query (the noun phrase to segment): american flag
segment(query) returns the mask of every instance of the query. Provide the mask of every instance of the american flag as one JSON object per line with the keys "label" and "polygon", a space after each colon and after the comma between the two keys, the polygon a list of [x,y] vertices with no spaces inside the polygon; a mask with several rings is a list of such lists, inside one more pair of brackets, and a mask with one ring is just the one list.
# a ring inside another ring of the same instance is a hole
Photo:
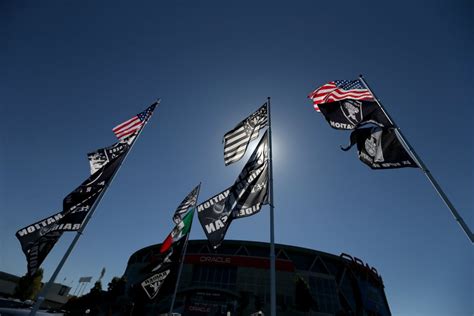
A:
{"label": "american flag", "polygon": [[355,80],[340,80],[332,81],[318,88],[311,93],[308,98],[312,99],[314,108],[316,111],[320,112],[318,105],[320,104],[338,101],[346,99],[365,100],[373,100],[373,97],[369,90],[365,87],[359,79]]}
{"label": "american flag", "polygon": [[250,142],[258,137],[260,129],[264,128],[267,124],[267,105],[266,103],[259,108],[259,109],[237,125],[235,128],[225,134],[223,139],[224,145],[224,160],[226,166],[239,160],[243,157]]}
{"label": "american flag", "polygon": [[199,184],[190,192],[177,208],[173,217],[173,221],[177,224],[182,221],[185,215],[187,214],[188,210],[196,205],[198,196],[199,195],[200,185],[202,184]]}
{"label": "american flag", "polygon": [[113,128],[113,131],[117,138],[121,140],[127,137],[138,133],[138,132],[146,123],[152,114],[155,108],[159,101],[157,101],[147,108],[147,109],[128,120],[120,124]]}

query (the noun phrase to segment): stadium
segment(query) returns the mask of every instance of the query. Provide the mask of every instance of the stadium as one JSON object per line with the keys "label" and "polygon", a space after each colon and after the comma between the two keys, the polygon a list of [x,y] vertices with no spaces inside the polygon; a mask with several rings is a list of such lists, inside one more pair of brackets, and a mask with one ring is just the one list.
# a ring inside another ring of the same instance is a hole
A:
{"label": "stadium", "polygon": [[[385,295],[383,281],[377,270],[356,257],[343,253],[338,256],[315,250],[286,245],[275,244],[276,264],[277,315],[297,315],[340,316],[344,315],[365,316],[390,316],[391,312]],[[270,315],[269,243],[233,240],[227,240],[216,250],[211,250],[206,240],[191,240],[188,245],[173,311],[182,315],[260,315]],[[159,253],[161,243],[138,250],[130,258],[124,275],[129,285],[138,284],[145,278],[140,272],[152,256]],[[144,313],[155,315],[168,312],[171,300],[169,296],[158,298],[152,301],[142,301]]]}

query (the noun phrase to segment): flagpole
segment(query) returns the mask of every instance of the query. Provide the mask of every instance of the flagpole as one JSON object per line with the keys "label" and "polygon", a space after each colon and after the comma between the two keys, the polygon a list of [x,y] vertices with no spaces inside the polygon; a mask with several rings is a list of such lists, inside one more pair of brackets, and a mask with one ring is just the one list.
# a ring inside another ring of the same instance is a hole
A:
{"label": "flagpole", "polygon": [[268,97],[267,100],[268,125],[269,147],[269,155],[268,159],[269,165],[269,195],[270,217],[270,284],[271,306],[270,310],[271,310],[270,316],[276,316],[276,283],[275,260],[275,254],[274,231],[274,210],[273,187],[273,179],[272,156],[272,139],[271,126],[270,103],[270,97]]}
{"label": "flagpole", "polygon": [[[118,167],[111,176],[111,180],[107,183],[92,206],[84,221],[70,245],[49,280],[44,286],[38,295],[35,304],[32,309],[29,315],[31,316],[35,316],[51,287],[56,278],[66,261],[79,239],[93,214],[96,208],[100,202],[103,196],[112,182],[115,176],[131,151],[135,143],[138,139],[148,121],[150,117],[149,116],[143,127],[139,131],[136,137],[133,141],[123,160],[120,163]],[[149,106],[161,104],[159,99]]]}
{"label": "flagpole", "polygon": [[[174,291],[170,308],[169,315],[171,316],[173,311],[174,306],[178,288],[182,271],[182,270],[184,263],[184,259],[186,254],[187,248],[188,243],[191,230],[193,221],[191,221],[191,226],[188,233],[186,237],[185,244],[182,251],[181,258],[180,267],[179,267],[177,279]],[[196,202],[194,206],[194,208],[196,208],[198,196],[199,196],[200,188],[201,183],[200,182],[198,191],[196,197]],[[194,221],[194,213],[193,215],[193,219]]]}
{"label": "flagpole", "polygon": [[471,242],[474,243],[474,236],[472,232],[449,199],[427,167],[415,151],[403,134],[398,126],[390,116],[372,90],[361,74],[359,77],[364,84],[370,92],[381,109],[392,124],[395,128],[395,131],[401,140],[409,151],[416,162],[430,182],[434,188],[445,204],[451,212],[451,213]]}

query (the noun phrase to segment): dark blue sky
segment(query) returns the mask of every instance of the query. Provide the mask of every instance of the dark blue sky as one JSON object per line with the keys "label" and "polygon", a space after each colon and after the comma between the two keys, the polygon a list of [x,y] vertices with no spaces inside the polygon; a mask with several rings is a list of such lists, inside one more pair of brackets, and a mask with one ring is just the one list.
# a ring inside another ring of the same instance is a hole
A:
{"label": "dark blue sky", "polygon": [[[0,51],[1,171],[0,270],[21,275],[26,272],[26,260],[14,235],[17,229],[60,210],[63,198],[89,175],[86,153],[115,142],[111,128],[146,108],[156,97],[163,100],[112,185],[58,278],[75,287],[80,276],[98,276],[103,266],[107,269],[103,284],[123,273],[130,254],[144,246],[161,242],[172,228],[171,216],[179,202],[201,180],[200,202],[227,187],[234,181],[245,161],[225,168],[222,155],[221,137],[271,96],[274,156],[275,222],[276,242],[316,249],[336,254],[347,252],[377,268],[384,280],[387,297],[394,315],[470,315],[474,309],[473,247],[420,170],[412,169],[372,171],[358,160],[355,151],[341,152],[339,145],[348,143],[349,133],[331,129],[305,96],[316,87],[334,79],[353,79],[362,72],[390,113],[439,182],[470,227],[474,227],[473,200],[473,98],[473,6],[471,1],[369,1],[364,3],[300,1],[295,2],[153,1],[137,3],[114,1],[3,1],[0,5]],[[257,215],[231,223],[227,239],[269,241],[268,206]],[[48,279],[73,236],[64,236],[43,264]],[[191,238],[206,238],[196,219]]]}

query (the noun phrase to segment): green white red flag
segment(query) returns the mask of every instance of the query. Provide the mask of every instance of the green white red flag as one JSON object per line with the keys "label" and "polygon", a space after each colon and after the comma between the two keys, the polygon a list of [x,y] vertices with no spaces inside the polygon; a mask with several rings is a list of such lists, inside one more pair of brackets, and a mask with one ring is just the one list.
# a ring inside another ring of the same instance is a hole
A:
{"label": "green white red flag", "polygon": [[188,234],[191,228],[194,214],[195,207],[193,207],[183,218],[175,227],[167,237],[163,243],[160,249],[160,253],[166,252],[172,245]]}

